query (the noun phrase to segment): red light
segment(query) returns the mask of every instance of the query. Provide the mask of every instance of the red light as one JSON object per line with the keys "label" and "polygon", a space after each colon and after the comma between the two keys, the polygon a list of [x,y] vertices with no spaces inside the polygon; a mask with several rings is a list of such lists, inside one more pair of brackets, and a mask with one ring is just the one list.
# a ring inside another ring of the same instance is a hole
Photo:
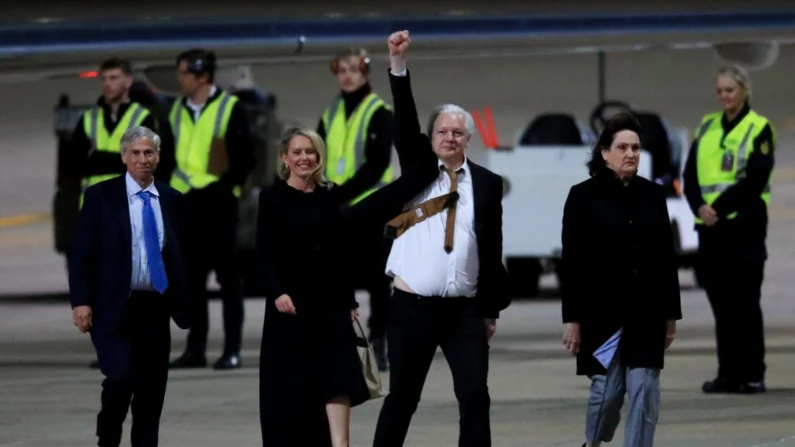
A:
{"label": "red light", "polygon": [[98,77],[98,71],[84,71],[86,72],[81,72],[79,75],[79,77],[85,79],[89,78],[93,78]]}

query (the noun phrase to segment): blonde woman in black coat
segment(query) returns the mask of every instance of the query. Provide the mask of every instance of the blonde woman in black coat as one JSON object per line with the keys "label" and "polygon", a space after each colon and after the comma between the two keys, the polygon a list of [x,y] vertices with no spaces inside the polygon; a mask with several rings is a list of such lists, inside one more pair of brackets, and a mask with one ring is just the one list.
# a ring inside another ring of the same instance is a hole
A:
{"label": "blonde woman in black coat", "polygon": [[[629,404],[624,445],[628,447],[652,447],[659,409],[660,393],[659,375],[664,363],[664,353],[673,341],[677,320],[681,319],[680,293],[672,233],[663,187],[636,175],[640,159],[640,125],[631,115],[619,114],[608,121],[594,149],[589,168],[591,178],[571,188],[564,209],[562,237],[562,262],[565,278],[562,294],[563,342],[567,349],[577,357],[577,375],[585,375],[592,381],[586,419],[586,445],[590,447],[611,441],[619,423],[621,409],[626,395]],[[614,355],[598,360],[594,353],[609,340],[615,348]]]}

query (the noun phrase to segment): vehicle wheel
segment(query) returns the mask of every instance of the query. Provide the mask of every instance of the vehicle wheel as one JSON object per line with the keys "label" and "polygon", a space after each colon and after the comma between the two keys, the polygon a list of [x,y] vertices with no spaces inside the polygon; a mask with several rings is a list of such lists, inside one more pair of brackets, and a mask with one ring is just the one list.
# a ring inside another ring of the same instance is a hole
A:
{"label": "vehicle wheel", "polygon": [[506,268],[508,272],[512,293],[514,297],[537,297],[539,293],[539,282],[542,268],[539,260],[532,258],[508,258],[506,262]]}

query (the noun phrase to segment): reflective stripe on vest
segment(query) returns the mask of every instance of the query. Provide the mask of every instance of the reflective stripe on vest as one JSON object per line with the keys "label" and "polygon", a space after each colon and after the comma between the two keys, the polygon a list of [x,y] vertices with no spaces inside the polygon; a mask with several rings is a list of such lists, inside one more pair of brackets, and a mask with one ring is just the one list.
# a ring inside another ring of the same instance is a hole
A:
{"label": "reflective stripe on vest", "polygon": [[[175,155],[177,165],[173,172],[170,183],[172,187],[184,193],[192,189],[199,189],[219,180],[219,177],[208,172],[211,147],[214,139],[225,139],[228,125],[234,105],[238,100],[235,96],[222,92],[220,97],[213,101],[203,110],[195,124],[192,118],[192,111],[183,105],[183,97],[178,98],[173,105],[169,117],[174,139]],[[236,186],[234,195],[240,195],[240,188]]]}
{"label": "reflective stripe on vest", "polygon": [[[706,204],[711,205],[721,194],[740,180],[744,178],[748,159],[754,148],[754,141],[768,124],[768,120],[751,110],[724,138],[724,131],[721,123],[722,113],[715,113],[705,116],[699,128],[697,152],[697,173],[700,191]],[[728,170],[722,170],[723,159],[727,152],[731,153],[733,160],[732,168]],[[761,196],[764,202],[769,205],[771,188],[768,182]],[[737,211],[727,215],[727,219],[734,219],[737,215]],[[696,215],[695,220],[698,225],[704,222]]]}
{"label": "reflective stripe on vest", "polygon": [[[109,134],[105,125],[103,109],[99,107],[92,108],[84,113],[83,124],[84,131],[91,145],[89,154],[97,151],[120,154],[121,148],[121,137],[128,129],[140,125],[150,114],[149,110],[135,102],[131,102],[128,108],[120,119],[112,134]],[[86,177],[82,181],[82,192],[91,185],[119,176],[121,174],[104,174]],[[78,206],[82,207],[83,199],[82,193]]]}
{"label": "reflective stripe on vest", "polygon": [[[366,132],[373,114],[381,107],[390,108],[376,93],[369,93],[355,109],[349,119],[345,120],[345,108],[344,99],[336,97],[334,103],[324,111],[322,119],[326,135],[327,158],[326,165],[326,177],[331,181],[337,184],[342,184],[351,179],[366,161],[364,151],[367,138]],[[394,180],[391,163],[381,177],[378,183],[351,201],[352,204],[361,200],[379,188]]]}

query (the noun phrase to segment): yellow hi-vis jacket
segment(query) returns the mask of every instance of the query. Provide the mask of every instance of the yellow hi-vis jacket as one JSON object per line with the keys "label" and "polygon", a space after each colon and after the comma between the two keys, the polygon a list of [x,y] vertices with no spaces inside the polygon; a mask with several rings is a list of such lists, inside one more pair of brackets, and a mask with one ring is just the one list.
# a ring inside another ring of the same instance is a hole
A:
{"label": "yellow hi-vis jacket", "polygon": [[[724,191],[744,177],[747,162],[754,149],[754,141],[769,123],[766,118],[751,110],[723,139],[723,128],[721,122],[722,112],[708,113],[702,120],[698,131],[697,160],[697,174],[700,190],[706,204],[711,205],[720,195]],[[770,185],[768,184],[762,194],[763,201],[769,206],[770,200]],[[737,211],[727,216],[727,220],[737,217]],[[695,220],[698,225],[704,223],[697,215]]]}
{"label": "yellow hi-vis jacket", "polygon": [[[136,102],[131,102],[112,134],[109,134],[105,126],[103,109],[98,106],[84,112],[83,119],[84,131],[92,145],[92,150],[120,154],[121,148],[121,138],[125,131],[132,127],[139,126],[150,114],[149,110]],[[101,174],[87,177],[83,179],[79,206],[82,207],[85,189],[94,184],[116,177],[121,174]]]}
{"label": "yellow hi-vis jacket", "polygon": [[[327,158],[325,172],[326,178],[337,184],[342,184],[352,178],[365,161],[364,150],[367,137],[366,132],[373,115],[381,106],[391,110],[389,105],[374,93],[370,93],[364,99],[354,110],[350,117],[346,121],[344,100],[339,96],[332,105],[325,110],[322,116],[322,120],[326,135]],[[373,187],[351,201],[352,204],[360,201],[379,188],[393,181],[393,172],[391,164],[383,174],[379,182]]]}
{"label": "yellow hi-vis jacket", "polygon": [[[224,140],[233,108],[237,101],[237,97],[226,92],[222,92],[220,96],[207,105],[195,123],[189,110],[183,106],[183,97],[178,98],[174,103],[169,115],[174,141],[176,166],[171,178],[170,185],[179,191],[185,193],[192,189],[201,189],[219,180],[219,176],[209,172],[209,166],[212,144],[214,139]],[[235,187],[234,192],[236,196],[240,196],[240,187]]]}

